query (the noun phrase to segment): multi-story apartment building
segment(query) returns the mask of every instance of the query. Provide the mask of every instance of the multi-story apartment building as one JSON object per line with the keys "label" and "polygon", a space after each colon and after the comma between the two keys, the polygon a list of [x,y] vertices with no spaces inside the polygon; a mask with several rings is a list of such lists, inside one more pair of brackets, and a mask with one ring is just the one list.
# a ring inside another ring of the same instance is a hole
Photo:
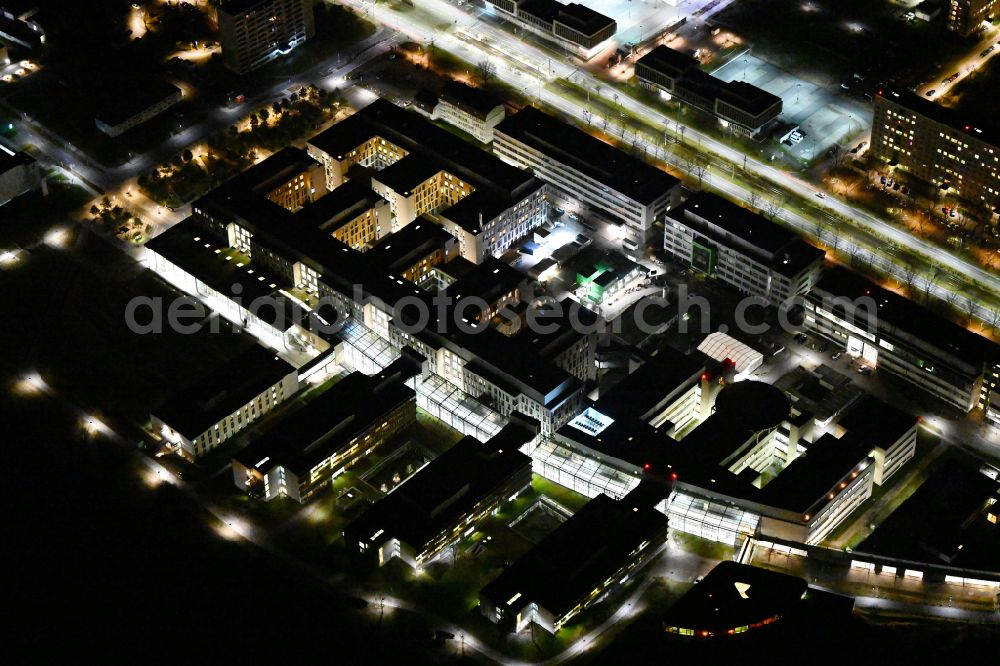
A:
{"label": "multi-story apartment building", "polygon": [[847,353],[862,359],[879,370],[893,373],[959,410],[968,411],[988,401],[991,388],[985,378],[995,376],[1000,358],[1000,346],[941,316],[842,267],[838,267],[826,272],[806,298],[806,326],[846,349]]}
{"label": "multi-story apartment building", "polygon": [[794,297],[810,290],[821,277],[825,252],[805,242],[795,234],[770,221],[715,194],[699,191],[668,213],[664,228],[664,249],[677,260],[708,276],[722,280],[740,291],[760,298],[773,305],[785,304]]}
{"label": "multi-story apartment building", "polygon": [[239,74],[246,74],[287,53],[315,35],[315,25],[313,11],[313,0],[228,0],[217,9],[217,17],[223,61],[226,67]]}
{"label": "multi-story apartment building", "polygon": [[1000,205],[1000,138],[961,113],[940,106],[909,91],[889,85],[881,85],[877,91],[872,130],[872,157],[894,168],[933,185],[943,192],[952,190],[960,197],[987,213],[993,213]]}
{"label": "multi-story apartment building", "polygon": [[514,168],[420,116],[380,99],[310,140],[307,145],[308,153],[325,166],[328,186],[336,187],[348,179],[350,170],[359,166],[377,170],[370,178],[374,189],[388,201],[393,215],[393,229],[397,230],[423,215],[429,215],[457,239],[463,257],[478,264],[486,256],[498,256],[544,221],[547,207],[544,184],[525,170]]}
{"label": "multi-story apartment building", "polygon": [[386,565],[392,558],[398,558],[416,570],[428,564],[456,542],[473,532],[481,520],[492,515],[505,503],[513,500],[531,484],[531,458],[518,450],[538,435],[538,424],[525,419],[517,419],[484,443],[468,435],[436,458],[345,528],[345,540],[360,556],[378,552],[378,566]]}
{"label": "multi-story apartment building", "polygon": [[248,427],[295,394],[299,388],[297,371],[271,351],[255,346],[199,380],[197,384],[177,394],[151,414],[153,431],[185,457],[191,459],[200,458]]}
{"label": "multi-story apartment building", "polygon": [[578,3],[564,4],[555,0],[488,0],[489,4],[497,11],[498,15],[542,36],[559,42],[571,48],[586,59],[596,54],[602,45],[617,32],[617,24],[613,19]]}
{"label": "multi-story apartment building", "polygon": [[580,201],[606,213],[624,225],[623,247],[631,250],[644,246],[650,235],[654,223],[662,221],[669,209],[678,203],[680,194],[680,181],[669,174],[614,147],[587,133],[533,107],[526,107],[497,126],[494,132],[494,152],[502,159],[516,166],[528,168],[563,196]]}
{"label": "multi-story apartment building", "polygon": [[431,115],[432,119],[440,119],[466,132],[486,145],[493,141],[493,130],[505,117],[505,108],[502,102],[493,95],[481,89],[470,86],[458,81],[451,81],[445,85]]}
{"label": "multi-story apartment building", "polygon": [[967,36],[979,31],[985,22],[993,18],[997,0],[950,0],[948,10],[947,25],[948,29],[962,36]]}
{"label": "multi-story apartment building", "polygon": [[757,87],[742,81],[725,82],[701,70],[698,61],[693,57],[660,44],[636,61],[635,74],[641,86],[651,90],[659,91],[665,101],[685,104],[717,118],[723,126],[730,127],[737,133],[756,137],[765,126],[780,115],[783,103],[781,98]]}

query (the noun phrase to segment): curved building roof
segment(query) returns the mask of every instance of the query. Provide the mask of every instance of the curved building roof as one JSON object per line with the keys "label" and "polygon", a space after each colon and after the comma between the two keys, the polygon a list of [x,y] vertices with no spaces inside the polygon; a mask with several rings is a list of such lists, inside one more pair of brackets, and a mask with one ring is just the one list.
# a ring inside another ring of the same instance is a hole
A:
{"label": "curved building roof", "polygon": [[724,361],[728,359],[734,362],[737,374],[745,374],[753,371],[763,363],[763,355],[754,349],[722,332],[712,332],[698,345],[697,349],[717,361]]}

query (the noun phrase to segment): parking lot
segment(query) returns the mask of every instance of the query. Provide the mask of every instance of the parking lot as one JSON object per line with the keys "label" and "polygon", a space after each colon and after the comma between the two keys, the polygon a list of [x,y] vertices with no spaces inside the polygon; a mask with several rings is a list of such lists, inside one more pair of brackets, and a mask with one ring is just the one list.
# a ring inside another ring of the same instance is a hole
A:
{"label": "parking lot", "polygon": [[851,138],[870,129],[871,110],[861,103],[846,98],[822,87],[798,77],[747,52],[734,58],[712,73],[725,81],[744,81],[781,97],[783,101],[783,110],[781,119],[804,130],[805,139],[794,146],[784,146],[787,151],[799,159],[812,160],[833,145],[840,143],[846,145]]}

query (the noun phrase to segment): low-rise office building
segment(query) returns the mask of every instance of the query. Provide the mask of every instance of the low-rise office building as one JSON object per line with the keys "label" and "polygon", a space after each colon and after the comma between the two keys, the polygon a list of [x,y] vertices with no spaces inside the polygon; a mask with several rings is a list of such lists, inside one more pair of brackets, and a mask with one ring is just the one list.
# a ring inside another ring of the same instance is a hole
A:
{"label": "low-rise office building", "polygon": [[105,96],[100,95],[94,96],[98,106],[95,118],[95,124],[100,131],[111,137],[118,137],[129,130],[154,118],[182,100],[183,94],[180,88],[165,80],[147,77],[126,78],[122,75],[104,83],[108,88],[115,90],[117,94]]}
{"label": "low-rise office building", "polygon": [[483,143],[488,144],[493,141],[493,131],[496,125],[504,119],[506,114],[504,104],[492,94],[458,81],[449,81],[444,87],[431,115],[432,119],[440,119],[464,131]]}
{"label": "low-rise office building", "polygon": [[487,0],[498,15],[546,38],[555,40],[572,49],[579,55],[587,59],[596,54],[617,31],[617,23],[611,18],[578,3],[565,4],[554,0]]}
{"label": "low-rise office building", "polygon": [[870,155],[876,160],[934,186],[941,194],[952,192],[989,214],[994,214],[1000,206],[1000,137],[964,113],[943,107],[908,90],[883,83],[876,92]]}
{"label": "low-rise office building", "polygon": [[365,375],[357,371],[342,379],[322,394],[282,419],[233,458],[232,469],[235,486],[267,501],[282,496],[303,502],[362,457],[373,452],[416,420],[415,393],[404,382],[420,373],[420,366],[410,356],[401,358],[376,375]]}
{"label": "low-rise office building", "polygon": [[345,528],[344,535],[349,548],[362,555],[377,552],[379,566],[385,565],[393,558],[398,558],[415,569],[425,566],[458,541],[473,532],[480,521],[496,512],[503,504],[516,498],[531,482],[531,458],[518,450],[538,434],[538,423],[516,419],[484,443],[468,435],[416,473]]}
{"label": "low-rise office building", "polygon": [[663,221],[668,210],[680,201],[680,181],[669,174],[618,149],[585,132],[533,107],[526,107],[497,126],[494,132],[494,152],[502,159],[517,166],[530,169],[541,179],[562,195],[601,210],[624,225],[623,247],[631,251],[644,246],[650,235],[654,223]]}
{"label": "low-rise office building", "polygon": [[315,35],[315,24],[312,0],[227,0],[217,8],[217,19],[223,62],[230,70],[242,75],[250,72],[289,52]]}
{"label": "low-rise office building", "polygon": [[[996,563],[1000,561],[1000,483],[978,470],[978,462],[956,458],[948,458],[932,470],[922,485],[885,519],[870,536],[854,550],[912,562],[926,562],[953,567],[970,572],[991,572],[991,583],[979,580],[979,584],[988,584],[1000,592]],[[979,576],[959,574],[960,578],[979,578]],[[949,575],[946,582],[954,582]]]}
{"label": "low-rise office building", "polygon": [[584,249],[566,264],[568,269],[574,276],[578,295],[582,301],[599,307],[614,300],[628,289],[635,286],[637,282],[646,276],[647,272],[643,266],[614,251],[600,251],[591,246]]}
{"label": "low-rise office building", "polygon": [[781,98],[757,87],[742,81],[725,82],[701,70],[697,59],[661,44],[636,61],[635,74],[640,84],[647,89],[659,91],[665,101],[683,104],[715,117],[723,126],[732,128],[734,132],[750,136],[757,136],[769,123],[780,115],[783,103]]}
{"label": "low-rise office building", "polygon": [[669,609],[663,619],[665,630],[669,633],[702,638],[740,634],[778,622],[783,616],[796,608],[806,594],[808,586],[804,579],[731,561],[723,561],[717,565]]}
{"label": "low-rise office building", "polygon": [[424,215],[430,215],[458,240],[462,256],[478,264],[486,256],[498,256],[544,221],[547,213],[545,185],[525,170],[512,167],[417,114],[380,99],[315,137],[307,143],[308,153],[325,166],[328,187],[337,187],[349,177],[349,172],[359,166],[376,170],[371,179],[373,189],[389,202],[393,217],[393,229],[397,230]]}
{"label": "low-rise office building", "polygon": [[46,43],[46,32],[35,16],[33,11],[19,14],[4,6],[0,6],[0,40],[29,50],[39,48]]}
{"label": "low-rise office building", "polygon": [[38,189],[42,183],[42,176],[40,166],[33,157],[22,151],[13,151],[0,144],[0,206],[26,192]]}
{"label": "low-rise office building", "polygon": [[531,623],[553,633],[582,611],[599,602],[609,593],[626,582],[659,553],[667,537],[667,518],[646,502],[643,494],[634,494],[618,500],[599,494],[480,591],[480,610],[493,622],[519,631]]}
{"label": "low-rise office building", "polygon": [[229,440],[294,395],[299,389],[297,370],[270,351],[257,345],[202,378],[197,384],[177,394],[151,414],[153,432],[164,440],[181,455],[189,459],[200,458]]}
{"label": "low-rise office building", "polygon": [[759,298],[772,305],[786,304],[793,298],[812,289],[821,276],[825,253],[779,225],[712,193],[699,192],[668,213],[664,228],[664,249],[677,260],[708,276],[718,278],[742,292]]}
{"label": "low-rise office building", "polygon": [[805,323],[810,329],[846,349],[847,353],[882,371],[890,372],[954,407],[963,411],[969,411],[981,404],[985,406],[991,389],[984,379],[994,372],[1000,360],[1000,346],[941,316],[842,267],[837,267],[827,272],[808,295],[804,304],[806,310]]}

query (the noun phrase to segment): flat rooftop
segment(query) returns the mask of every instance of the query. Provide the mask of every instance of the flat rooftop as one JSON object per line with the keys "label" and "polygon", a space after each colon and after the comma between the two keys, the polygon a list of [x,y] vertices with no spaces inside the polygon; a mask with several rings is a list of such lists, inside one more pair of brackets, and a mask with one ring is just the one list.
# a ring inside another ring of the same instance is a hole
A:
{"label": "flat rooftop", "polygon": [[18,167],[34,163],[37,161],[30,155],[22,151],[13,151],[0,144],[0,175],[10,170]]}
{"label": "flat rooftop", "polygon": [[873,534],[857,547],[856,551],[914,560],[949,564],[974,570],[1000,573],[1000,525],[988,521],[984,510],[991,498],[998,503],[993,505],[993,514],[1000,512],[1000,484],[980,472],[972,460],[950,459],[934,470],[923,484],[875,530]]}
{"label": "flat rooftop", "polygon": [[315,226],[330,233],[376,206],[387,202],[371,188],[371,184],[365,179],[351,179],[298,210],[295,215],[294,222]]}
{"label": "flat rooftop", "polygon": [[383,99],[378,99],[359,111],[309,140],[310,144],[340,159],[349,152],[372,138],[380,137],[408,151],[441,163],[443,167],[476,187],[495,187],[511,194],[533,179],[528,172],[506,164],[496,157],[427,120],[418,114],[401,108]]}
{"label": "flat rooftop", "polygon": [[91,99],[94,105],[96,118],[106,124],[113,127],[125,122],[149,108],[171,97],[180,95],[181,91],[177,86],[155,75],[111,75],[103,75],[98,86],[109,93],[105,94],[94,94]]}
{"label": "flat rooftop", "polygon": [[844,476],[852,472],[871,450],[871,444],[858,436],[848,433],[839,439],[828,432],[811,444],[806,453],[798,457],[760,491],[760,500],[765,504],[798,513],[806,513],[832,490]]}
{"label": "flat rooftop", "polygon": [[147,252],[154,252],[219,293],[230,295],[239,292],[242,302],[249,306],[256,301],[256,315],[279,330],[287,330],[294,322],[292,303],[278,292],[292,286],[281,279],[261,270],[257,264],[252,264],[248,258],[228,246],[218,243],[216,239],[188,218],[148,241],[145,246]]}
{"label": "flat rooftop", "polygon": [[557,10],[554,20],[567,26],[585,35],[592,36],[616,24],[615,20],[580,3],[568,3],[560,6]]}
{"label": "flat rooftop", "polygon": [[689,68],[697,67],[699,63],[694,57],[663,45],[659,45],[654,48],[637,60],[636,65],[641,64],[671,78],[676,78]]}
{"label": "flat rooftop", "polygon": [[506,119],[496,127],[496,131],[507,135],[545,154],[563,164],[643,204],[650,204],[679,184],[679,180],[664,171],[636,158],[601,140],[534,107],[525,107],[516,114]]}
{"label": "flat rooftop", "polygon": [[468,435],[436,458],[384,498],[366,510],[364,514],[347,526],[345,532],[361,541],[372,542],[382,535],[381,543],[394,537],[420,551],[482,501],[493,495],[518,474],[530,481],[531,458],[517,450],[536,434],[519,424],[508,424],[486,443]]}
{"label": "flat rooftop", "polygon": [[518,337],[528,341],[541,357],[547,360],[553,359],[580,340],[588,330],[592,330],[598,319],[598,315],[568,296],[558,303],[558,308],[541,304],[536,311],[537,320],[543,323],[544,330],[534,330],[528,325],[518,333]]}
{"label": "flat rooftop", "polygon": [[275,467],[282,466],[301,477],[401,404],[415,400],[415,392],[404,384],[405,379],[414,374],[408,359],[401,358],[378,374],[369,376],[359,372],[352,373],[294,412],[287,414],[264,434],[237,454],[234,458],[249,468],[254,468],[265,474]]}
{"label": "flat rooftop", "polygon": [[714,362],[699,352],[687,355],[665,346],[634,371],[605,392],[600,395],[594,406],[600,412],[616,419],[643,418],[650,411],[673,398],[677,392],[701,381],[701,376]]}
{"label": "flat rooftop", "polygon": [[476,297],[484,299],[488,303],[493,303],[500,297],[514,290],[527,279],[523,273],[497,258],[493,257],[486,257],[482,263],[475,266],[471,271],[460,277],[446,289],[446,294],[456,300],[464,298]]}
{"label": "flat rooftop", "polygon": [[917,417],[894,406],[868,393],[860,400],[838,421],[838,425],[852,433],[864,436],[873,444],[887,448],[915,427],[917,423]]}
{"label": "flat rooftop", "polygon": [[[985,122],[981,116],[974,117],[966,112],[958,111],[939,105],[908,90],[888,83],[879,84],[876,94],[888,101],[902,106],[912,111],[967,135],[971,138],[984,142],[992,146],[1000,146],[1000,136],[997,136],[994,122]],[[987,113],[987,109],[982,109],[981,113]]]}
{"label": "flat rooftop", "polygon": [[495,95],[480,88],[471,86],[459,81],[451,80],[443,88],[439,99],[452,105],[480,119],[484,119],[498,106],[502,105],[501,100]]}
{"label": "flat rooftop", "polygon": [[232,414],[289,374],[295,372],[294,368],[264,347],[256,345],[250,349],[199,378],[196,383],[171,397],[168,401],[153,412],[156,417],[188,439],[193,440],[222,419]]}
{"label": "flat rooftop", "polygon": [[[993,364],[1000,362],[1000,345],[896,293],[883,288],[870,280],[841,266],[835,266],[825,271],[813,290],[814,298],[823,298],[823,292],[852,300],[870,296],[878,305],[877,316],[880,326],[887,324],[914,338],[921,340],[967,362]],[[833,309],[842,313],[842,308],[834,304]]]}
{"label": "flat rooftop", "polygon": [[693,630],[696,635],[715,635],[733,633],[737,629],[777,619],[794,609],[808,589],[806,581],[796,577],[731,561],[723,561],[718,564],[698,583],[681,597],[664,615],[663,622],[667,628]]}
{"label": "flat rooftop", "polygon": [[435,222],[425,217],[421,217],[400,229],[382,238],[369,250],[365,253],[365,258],[377,264],[392,273],[399,273],[409,268],[419,259],[436,250],[443,250],[447,245],[457,243],[456,239]]}
{"label": "flat rooftop", "polygon": [[797,410],[811,412],[817,421],[825,423],[864,396],[864,391],[853,382],[852,378],[827,366],[823,365],[811,371],[798,367],[780,378],[775,384],[789,396]]}
{"label": "flat rooftop", "polygon": [[731,236],[740,239],[755,256],[783,275],[793,276],[825,256],[824,251],[805,242],[798,235],[771,221],[718,195],[699,190],[679,206],[668,212],[668,217],[681,222],[710,239],[722,245],[732,246]]}
{"label": "flat rooftop", "polygon": [[606,580],[628,562],[635,550],[646,541],[662,542],[667,533],[667,517],[654,508],[615,500],[602,494],[591,500],[484,588],[481,594],[513,614],[533,602],[559,617],[568,612],[587,597],[592,590],[604,586]]}

